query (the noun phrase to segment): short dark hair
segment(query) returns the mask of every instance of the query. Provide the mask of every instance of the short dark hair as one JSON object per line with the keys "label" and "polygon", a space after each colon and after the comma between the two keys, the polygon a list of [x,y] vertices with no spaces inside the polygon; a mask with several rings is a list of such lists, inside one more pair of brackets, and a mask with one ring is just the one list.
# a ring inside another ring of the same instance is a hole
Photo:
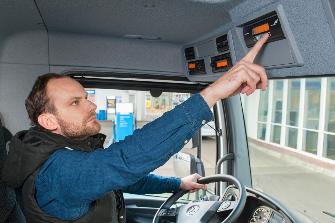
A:
{"label": "short dark hair", "polygon": [[48,73],[38,77],[35,82],[31,91],[25,101],[25,105],[30,121],[31,119],[31,124],[34,126],[40,126],[38,122],[38,119],[39,115],[45,112],[53,113],[53,115],[56,111],[56,110],[53,104],[51,103],[49,98],[47,94],[47,85],[48,83],[51,79],[70,78],[70,77],[55,73]]}

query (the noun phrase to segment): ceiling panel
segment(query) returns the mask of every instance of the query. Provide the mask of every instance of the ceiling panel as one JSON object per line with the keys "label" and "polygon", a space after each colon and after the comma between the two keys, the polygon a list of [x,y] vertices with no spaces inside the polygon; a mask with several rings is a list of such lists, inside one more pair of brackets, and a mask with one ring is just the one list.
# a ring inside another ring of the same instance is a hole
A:
{"label": "ceiling panel", "polygon": [[126,35],[141,35],[145,37],[152,38],[158,37],[165,42],[182,43],[190,41],[215,29],[219,26],[224,24],[230,22],[228,10],[243,0],[218,0],[214,1],[198,0],[189,1],[183,0],[87,0],[36,0],[37,4],[46,23],[48,30],[64,32],[84,33],[96,35],[104,35],[122,37]]}
{"label": "ceiling panel", "polygon": [[29,30],[44,29],[42,20],[39,14],[35,4],[33,0],[0,0],[0,31],[1,29],[0,36],[3,37],[18,32],[23,32]]}

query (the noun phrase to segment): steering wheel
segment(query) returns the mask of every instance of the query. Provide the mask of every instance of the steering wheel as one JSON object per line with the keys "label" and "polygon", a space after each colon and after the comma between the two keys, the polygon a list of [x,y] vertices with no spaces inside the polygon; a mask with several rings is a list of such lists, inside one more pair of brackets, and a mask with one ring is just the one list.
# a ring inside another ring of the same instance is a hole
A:
{"label": "steering wheel", "polygon": [[246,191],[245,187],[241,184],[239,180],[231,175],[218,174],[198,179],[198,183],[205,184],[216,182],[228,182],[233,184],[238,189],[239,193],[239,197],[234,201],[192,201],[178,209],[171,209],[171,206],[181,197],[190,191],[182,190],[170,196],[161,206],[156,213],[152,222],[155,223],[159,223],[160,218],[165,217],[177,217],[176,223],[199,223],[208,222],[215,213],[218,212],[230,211],[230,214],[220,223],[230,223],[235,221],[239,217],[242,212],[246,202]]}

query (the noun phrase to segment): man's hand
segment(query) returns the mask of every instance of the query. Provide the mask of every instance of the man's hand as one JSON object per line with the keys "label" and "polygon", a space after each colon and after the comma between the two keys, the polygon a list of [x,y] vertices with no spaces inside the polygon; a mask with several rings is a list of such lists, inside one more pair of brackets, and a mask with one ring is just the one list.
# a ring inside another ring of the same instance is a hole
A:
{"label": "man's hand", "polygon": [[256,89],[266,90],[267,86],[267,76],[264,68],[261,66],[253,63],[254,60],[264,44],[267,40],[269,36],[268,34],[265,34],[250,50],[247,54],[228,71],[224,75],[202,91],[200,93],[210,107],[214,106],[214,105],[219,99],[223,99],[236,94],[240,93],[248,95],[252,94]]}
{"label": "man's hand", "polygon": [[180,189],[187,190],[191,191],[189,192],[194,192],[200,190],[198,189],[202,189],[206,190],[207,189],[207,185],[203,184],[196,183],[199,178],[201,178],[202,177],[198,174],[194,174],[187,176],[181,179]]}

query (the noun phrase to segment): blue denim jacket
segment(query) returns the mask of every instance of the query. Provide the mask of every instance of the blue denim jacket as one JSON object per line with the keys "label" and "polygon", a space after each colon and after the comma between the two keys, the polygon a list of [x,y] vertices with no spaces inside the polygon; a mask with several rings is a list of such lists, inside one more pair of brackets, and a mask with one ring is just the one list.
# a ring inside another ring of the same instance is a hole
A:
{"label": "blue denim jacket", "polygon": [[183,103],[154,121],[146,125],[141,129],[135,130],[133,135],[126,137],[125,140],[115,143],[104,149],[97,149],[93,152],[84,152],[75,150],[61,149],[50,156],[40,169],[35,181],[37,202],[41,209],[50,215],[66,220],[73,220],[79,218],[88,212],[91,203],[106,193],[116,189],[121,189],[125,192],[141,194],[148,193],[157,193],[170,192],[178,190],[181,182],[179,178],[171,177],[162,177],[149,173],[168,161],[171,156],[183,148],[184,145],[202,125],[213,119],[211,111],[201,95],[196,94]]}

